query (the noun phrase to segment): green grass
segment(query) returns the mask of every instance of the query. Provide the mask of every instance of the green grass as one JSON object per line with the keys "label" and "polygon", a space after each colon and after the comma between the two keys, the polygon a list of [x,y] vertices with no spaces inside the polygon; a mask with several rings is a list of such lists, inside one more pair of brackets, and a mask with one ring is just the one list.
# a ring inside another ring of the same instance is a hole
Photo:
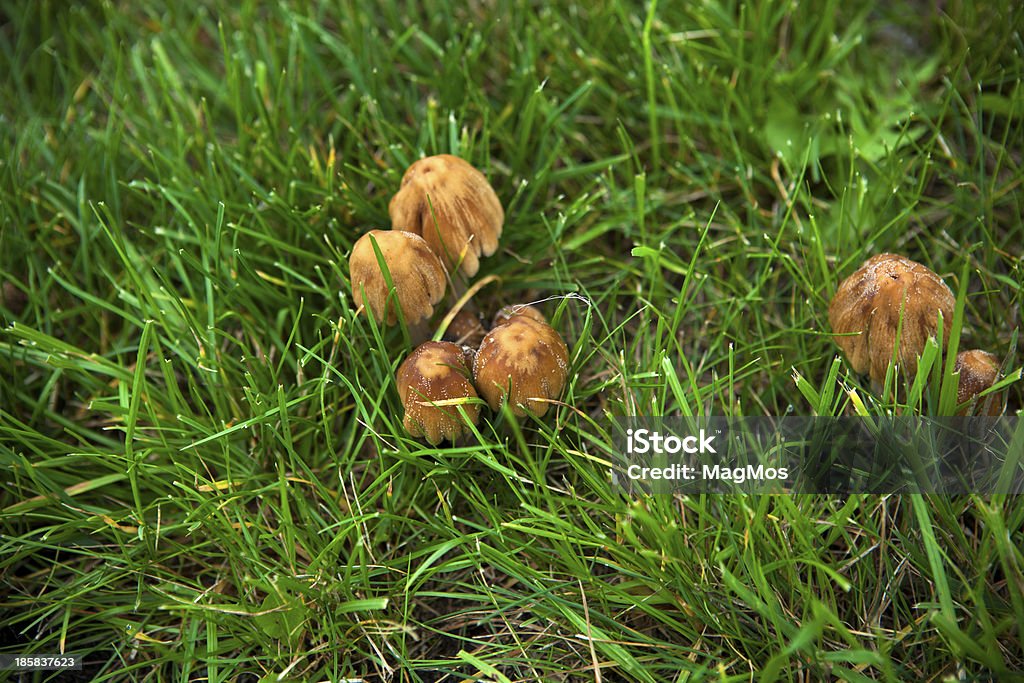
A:
{"label": "green grass", "polygon": [[[930,388],[905,405],[851,372],[829,335],[826,306],[839,281],[871,254],[893,250],[933,267],[962,298],[960,348],[985,348],[1003,358],[1009,414],[1022,409],[1018,339],[1024,284],[1024,115],[1022,13],[1015,3],[815,3],[530,3],[210,3],[186,12],[150,2],[5,2],[0,10],[0,282],[27,295],[26,304],[0,310],[0,652],[82,652],[88,680],[713,681],[1009,680],[1024,667],[1024,507],[1016,497],[782,496],[627,497],[610,491],[610,415],[778,415],[950,411],[949,396]],[[346,271],[349,248],[365,229],[388,226],[387,204],[409,162],[431,153],[457,153],[486,172],[507,210],[502,246],[479,273],[501,278],[476,297],[481,309],[539,299],[570,345],[573,373],[561,407],[539,420],[490,416],[466,444],[435,449],[406,436],[392,377],[409,346],[401,329],[379,329],[355,313]]]}

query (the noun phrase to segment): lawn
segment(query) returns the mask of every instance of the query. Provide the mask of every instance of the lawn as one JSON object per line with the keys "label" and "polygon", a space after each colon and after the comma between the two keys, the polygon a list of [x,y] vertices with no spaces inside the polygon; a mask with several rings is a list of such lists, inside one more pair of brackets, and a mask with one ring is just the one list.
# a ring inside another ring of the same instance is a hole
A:
{"label": "lawn", "polygon": [[[1015,496],[835,495],[624,495],[612,489],[610,421],[629,415],[721,416],[949,414],[949,367],[935,363],[936,385],[915,395],[894,375],[883,390],[852,370],[831,334],[827,307],[839,283],[872,255],[894,251],[930,267],[960,297],[954,327],[960,347],[989,350],[1001,363],[1008,416],[1024,408],[1019,339],[1024,283],[1024,11],[1014,2],[626,2],[206,2],[175,9],[157,1],[2,1],[0,12],[0,654],[82,654],[85,668],[60,680],[235,681],[1011,681],[1024,667],[1024,504]],[[442,152],[464,158],[485,173],[505,208],[501,246],[481,264],[474,304],[488,315],[507,304],[535,301],[567,341],[571,373],[562,399],[540,418],[487,410],[470,438],[436,447],[407,435],[393,375],[412,347],[407,328],[377,326],[354,305],[347,262],[353,244],[367,229],[391,227],[387,206],[412,161]]]}

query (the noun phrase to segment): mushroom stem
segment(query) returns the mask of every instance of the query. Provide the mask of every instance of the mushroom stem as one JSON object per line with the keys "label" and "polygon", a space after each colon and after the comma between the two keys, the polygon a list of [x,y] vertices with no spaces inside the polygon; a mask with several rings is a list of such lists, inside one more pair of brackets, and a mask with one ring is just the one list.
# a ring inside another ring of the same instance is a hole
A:
{"label": "mushroom stem", "polygon": [[437,328],[436,339],[440,339],[458,313],[464,308],[478,314],[479,309],[472,300],[473,296],[487,285],[500,280],[497,275],[491,274],[480,279],[467,289],[461,278],[451,281],[451,291],[456,300]]}
{"label": "mushroom stem", "polygon": [[456,307],[461,300],[462,300],[469,288],[468,285],[468,281],[459,274],[449,280],[451,297],[456,303]]}
{"label": "mushroom stem", "polygon": [[427,341],[431,339],[431,329],[427,319],[423,319],[415,323],[407,325],[408,331],[410,338],[410,342],[413,348],[417,347]]}

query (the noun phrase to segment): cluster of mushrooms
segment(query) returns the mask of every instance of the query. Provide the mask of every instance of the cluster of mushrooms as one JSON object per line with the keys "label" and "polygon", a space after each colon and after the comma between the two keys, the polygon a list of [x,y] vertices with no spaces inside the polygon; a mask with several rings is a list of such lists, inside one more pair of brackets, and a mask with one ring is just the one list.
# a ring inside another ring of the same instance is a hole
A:
{"label": "cluster of mushrooms", "polygon": [[[450,154],[422,158],[405,170],[398,193],[390,200],[389,209],[393,230],[371,230],[355,241],[350,256],[350,278],[355,304],[378,322],[393,326],[403,319],[415,343],[431,337],[429,321],[451,285],[451,292],[462,289],[463,280],[478,273],[480,259],[496,252],[504,221],[502,204],[483,174],[467,162]],[[568,347],[539,310],[527,304],[505,306],[495,317],[489,332],[476,312],[456,305],[456,312],[448,317],[442,340],[420,343],[401,364],[396,374],[397,392],[405,410],[403,424],[409,434],[435,445],[444,440],[455,441],[479,422],[481,398],[496,412],[505,402],[515,416],[546,414],[549,404],[560,397],[569,373]]]}
{"label": "cluster of mushrooms", "polygon": [[[884,382],[890,361],[894,359],[910,378],[916,375],[918,360],[929,337],[937,337],[939,313],[943,316],[943,341],[949,340],[955,305],[954,294],[938,275],[923,265],[899,255],[884,253],[870,258],[855,272],[841,283],[829,306],[829,321],[839,345],[856,373],[868,374],[874,387],[879,388]],[[975,349],[959,352],[953,370],[958,373],[958,404],[965,404],[960,413],[999,415],[1005,406],[992,395],[979,405],[976,397],[995,383],[1000,371],[996,355]]]}

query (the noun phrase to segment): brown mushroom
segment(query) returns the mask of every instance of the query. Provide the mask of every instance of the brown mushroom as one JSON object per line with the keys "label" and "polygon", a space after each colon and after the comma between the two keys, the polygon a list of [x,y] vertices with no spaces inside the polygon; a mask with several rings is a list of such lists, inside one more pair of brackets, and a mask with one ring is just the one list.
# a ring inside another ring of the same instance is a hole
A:
{"label": "brown mushroom", "polygon": [[394,227],[421,235],[452,272],[458,265],[466,276],[473,276],[479,271],[479,257],[492,255],[497,248],[504,220],[504,211],[496,194],[482,173],[462,159],[449,155],[437,155],[418,160],[407,169],[401,181],[401,188],[389,203],[389,213]]}
{"label": "brown mushroom", "polygon": [[[958,404],[965,404],[993,385],[998,378],[999,364],[997,357],[993,354],[980,350],[967,350],[958,354],[954,366],[954,372],[959,373],[957,400]],[[974,405],[965,406],[959,414],[964,415],[971,413],[994,416],[1003,413],[1003,401],[998,396],[987,396],[984,400]]]}
{"label": "brown mushroom", "polygon": [[441,263],[422,237],[412,233],[400,231],[371,230],[358,239],[352,249],[350,260],[350,276],[355,304],[364,306],[377,320],[392,325],[397,321],[397,312],[393,303],[389,301],[389,289],[371,240],[375,241],[389,273],[402,314],[407,324],[413,326],[432,315],[434,306],[443,298],[446,286],[446,273]]}
{"label": "brown mushroom", "polygon": [[539,417],[547,413],[548,401],[559,398],[564,388],[568,374],[569,360],[567,346],[557,332],[548,325],[526,316],[516,316],[503,325],[493,328],[485,337],[478,350],[474,364],[474,377],[478,392],[488,403],[493,410],[497,410],[505,399],[516,416],[524,416],[528,411]]}
{"label": "brown mushroom", "polygon": [[956,298],[939,276],[926,267],[899,255],[883,253],[869,259],[854,273],[841,283],[829,307],[829,319],[836,341],[847,357],[854,370],[859,373],[868,372],[873,383],[880,386],[884,380],[899,331],[898,361],[910,377],[916,373],[918,360],[928,338],[936,335],[938,327],[938,313],[942,313],[944,330],[943,339],[948,341]]}
{"label": "brown mushroom", "polygon": [[418,346],[400,366],[396,375],[398,393],[405,410],[403,425],[410,435],[424,438],[433,446],[446,439],[453,441],[469,431],[468,426],[457,408],[461,405],[469,421],[475,425],[479,418],[479,405],[471,401],[459,400],[478,397],[471,380],[472,351],[455,343],[430,341]]}
{"label": "brown mushroom", "polygon": [[516,304],[504,306],[496,313],[491,327],[497,327],[508,322],[514,318],[524,316],[544,324],[548,324],[547,318],[535,307],[529,304]]}
{"label": "brown mushroom", "polygon": [[453,318],[444,333],[443,340],[451,342],[474,349],[478,348],[487,332],[482,323],[479,316],[467,309],[461,309]]}

